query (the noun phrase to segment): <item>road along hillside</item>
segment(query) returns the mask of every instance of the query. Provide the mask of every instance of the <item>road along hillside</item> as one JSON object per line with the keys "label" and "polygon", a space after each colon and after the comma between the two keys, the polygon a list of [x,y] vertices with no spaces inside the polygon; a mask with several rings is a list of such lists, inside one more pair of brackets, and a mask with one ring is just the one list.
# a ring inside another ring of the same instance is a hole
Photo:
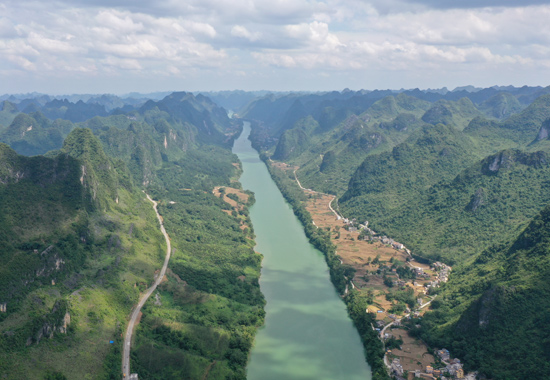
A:
{"label": "road along hillside", "polygon": [[123,377],[126,378],[130,373],[130,352],[132,336],[135,324],[143,306],[148,299],[160,283],[165,275],[171,254],[171,246],[169,237],[164,227],[162,219],[158,212],[157,206],[157,202],[152,199],[147,193],[146,195],[148,200],[153,203],[153,206],[158,220],[159,220],[161,232],[163,233],[167,246],[166,254],[163,266],[153,285],[149,288],[141,298],[139,302],[132,312],[125,335],[123,352],[122,367]]}

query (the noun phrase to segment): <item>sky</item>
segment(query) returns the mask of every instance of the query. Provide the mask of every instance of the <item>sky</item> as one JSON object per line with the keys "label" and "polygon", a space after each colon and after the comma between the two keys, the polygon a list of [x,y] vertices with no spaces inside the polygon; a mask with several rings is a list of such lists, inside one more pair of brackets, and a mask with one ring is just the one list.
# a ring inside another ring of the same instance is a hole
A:
{"label": "sky", "polygon": [[317,91],[351,89],[452,88],[467,85],[485,87],[496,85],[550,85],[550,0],[188,0],[62,0],[56,1],[0,0],[0,93],[42,92],[52,94],[89,93],[115,93],[166,91],[270,90],[277,91]]}

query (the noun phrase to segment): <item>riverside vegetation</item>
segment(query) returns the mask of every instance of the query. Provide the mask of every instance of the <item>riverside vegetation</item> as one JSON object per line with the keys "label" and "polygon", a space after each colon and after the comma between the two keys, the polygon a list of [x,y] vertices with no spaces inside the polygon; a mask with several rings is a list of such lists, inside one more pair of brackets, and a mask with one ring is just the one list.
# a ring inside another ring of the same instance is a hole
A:
{"label": "riverside vegetation", "polygon": [[[328,232],[313,225],[311,217],[304,204],[306,200],[304,194],[292,177],[269,163],[265,154],[263,158],[266,163],[272,177],[285,198],[289,202],[298,218],[304,227],[305,232],[312,245],[324,253],[329,268],[331,280],[339,294],[343,295],[347,286],[347,279],[352,279],[355,271],[351,266],[343,265],[336,254],[335,247],[332,243]],[[352,289],[344,298],[349,314],[355,325],[365,348],[366,358],[371,367],[373,380],[389,379],[383,360],[384,353],[382,344],[378,338],[377,332],[372,328],[375,318],[370,314],[365,313],[368,303],[368,297]]]}
{"label": "riverside vegetation", "polygon": [[152,283],[156,269],[161,268],[165,247],[153,210],[143,194],[143,188],[159,201],[159,208],[174,248],[169,274],[150,301],[145,306],[132,348],[132,367],[142,378],[159,379],[182,378],[245,379],[245,367],[255,331],[263,322],[263,298],[258,285],[261,257],[253,251],[253,230],[240,228],[247,222],[247,203],[231,214],[232,207],[211,192],[215,186],[241,187],[236,179],[240,173],[236,157],[230,153],[231,138],[240,129],[226,117],[226,112],[204,97],[185,93],[174,93],[161,100],[125,106],[128,111],[95,112],[83,103],[77,106],[91,113],[81,119],[51,121],[42,113],[52,112],[56,103],[47,107],[36,105],[24,113],[17,113],[11,103],[4,102],[1,121],[9,121],[9,127],[0,127],[1,139],[23,154],[45,156],[23,157],[4,144],[0,145],[0,258],[3,264],[0,269],[0,377],[11,379],[102,379],[121,378],[122,335],[129,313],[140,293]]}

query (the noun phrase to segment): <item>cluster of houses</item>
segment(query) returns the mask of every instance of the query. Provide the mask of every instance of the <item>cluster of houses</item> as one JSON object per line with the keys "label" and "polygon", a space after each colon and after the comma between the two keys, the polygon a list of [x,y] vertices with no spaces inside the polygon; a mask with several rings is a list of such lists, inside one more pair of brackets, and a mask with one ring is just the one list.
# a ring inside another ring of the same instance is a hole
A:
{"label": "cluster of houses", "polygon": [[[413,377],[415,378],[448,380],[461,379],[465,379],[465,374],[459,359],[452,359],[446,366],[439,369],[435,369],[431,366],[427,366],[424,371],[417,370],[409,374],[409,378]],[[407,380],[404,378],[405,372],[398,358],[394,358],[390,366],[393,377],[397,380]]]}
{"label": "cluster of houses", "polygon": [[356,226],[355,226],[357,222],[355,218],[351,219],[343,218],[342,220],[346,226],[346,229],[350,232],[356,232],[360,230],[366,233],[362,235],[362,239],[366,241],[380,242],[386,245],[392,245],[393,248],[399,250],[405,250],[410,256],[410,251],[402,244],[391,239],[386,236],[377,236],[376,232],[368,227],[369,223],[370,222],[366,221],[365,222]]}
{"label": "cluster of houses", "polygon": [[[438,358],[447,366],[436,369],[431,366],[427,366],[424,371],[417,370],[413,373],[409,373],[409,380],[412,376],[418,378],[448,380],[455,379],[465,379],[465,376],[462,364],[459,359],[450,359],[450,354],[448,350],[444,349],[437,351]],[[356,232],[359,230],[366,232],[362,236],[364,240],[368,241],[379,242],[386,245],[390,245],[397,250],[405,250],[408,255],[412,254],[404,245],[385,236],[377,236],[376,232],[368,227],[368,220],[356,227],[356,219],[351,220],[344,218],[343,220],[349,232]],[[438,288],[440,284],[448,281],[452,267],[440,262],[435,262],[430,266],[436,275],[434,279],[426,284],[425,292],[432,288]],[[400,362],[400,358],[394,358],[390,365],[391,372],[395,379],[400,380],[405,380],[404,376],[405,372]],[[424,272],[423,268],[419,267],[412,267],[415,273],[417,278],[431,279],[430,274]],[[393,325],[399,326],[401,321],[399,317],[393,314],[387,316],[393,321]],[[377,321],[375,330],[380,331],[385,325],[384,321]],[[405,285],[404,281],[398,279],[397,285]],[[387,339],[391,336],[386,333],[380,338]],[[417,298],[418,304],[422,306],[422,298]],[[421,286],[415,280],[414,286]],[[415,311],[414,316],[419,316],[419,312]]]}
{"label": "cluster of houses", "polygon": [[[424,371],[417,370],[413,373],[409,373],[409,377],[431,379],[449,380],[454,379],[464,379],[465,375],[462,365],[459,359],[450,359],[450,354],[448,350],[444,349],[437,351],[438,358],[447,366],[436,369],[431,366],[427,366]],[[390,245],[397,250],[405,250],[407,254],[411,255],[411,253],[404,245],[385,236],[377,236],[375,232],[368,227],[369,222],[367,221],[355,228],[356,220],[349,220],[344,218],[343,220],[347,227],[348,231],[353,232],[360,230],[367,232],[362,235],[364,240],[368,241],[379,242],[386,245]],[[444,263],[436,262],[431,265],[431,269],[436,273],[436,277],[425,285],[425,292],[431,288],[435,288],[439,287],[441,283],[447,282],[452,268]],[[394,358],[390,365],[391,372],[395,379],[400,380],[405,380],[404,376],[405,372],[400,362],[400,358]],[[417,278],[431,279],[430,274],[424,272],[423,268],[419,267],[412,267],[415,273]],[[399,317],[393,314],[387,316],[393,321],[393,325],[399,326],[401,321]],[[384,321],[377,321],[375,330],[380,331],[385,325]],[[398,279],[395,285],[405,285],[404,281]],[[391,336],[386,333],[380,338],[387,339]],[[418,304],[422,306],[422,298],[417,298]],[[421,286],[415,280],[414,286]],[[415,311],[414,316],[419,316],[419,312]]]}
{"label": "cluster of houses", "polygon": [[[426,290],[427,292],[431,288],[435,288],[439,287],[441,283],[444,283],[448,281],[449,277],[452,267],[440,262],[436,262],[431,265],[431,267],[436,274],[436,277],[431,281],[425,284]],[[423,268],[419,267],[414,267],[413,269],[417,278],[431,279],[430,275],[424,272]],[[415,282],[412,284],[415,286],[419,286],[419,283]]]}
{"label": "cluster of houses", "polygon": [[446,283],[448,280],[452,267],[440,262],[436,262],[431,265],[434,270],[437,274],[436,278],[432,281],[425,285],[428,290],[431,288],[435,288],[439,287],[441,283]]}
{"label": "cluster of houses", "polygon": [[425,273],[423,268],[419,267],[414,267],[413,269],[417,278],[423,278],[427,279],[431,277],[430,276],[428,273]]}
{"label": "cluster of houses", "polygon": [[437,277],[440,282],[447,282],[449,277],[449,275],[452,269],[452,267],[440,262],[436,262],[431,265],[434,270],[439,272],[438,273],[438,277]]}
{"label": "cluster of houses", "polygon": [[[450,359],[449,350],[443,349],[436,352],[439,358],[447,367],[436,369],[430,366],[426,367],[424,372],[418,370],[414,372],[414,377],[418,378],[448,380],[455,379],[464,379],[464,371],[462,368],[462,364],[459,359]],[[343,221],[346,225],[347,231],[354,232],[360,230],[364,231],[363,239],[367,241],[380,242],[386,245],[390,245],[397,250],[405,250],[410,256],[411,253],[404,245],[386,236],[377,236],[376,232],[369,228],[369,221],[356,225],[356,219],[351,220],[344,218]],[[436,277],[425,285],[427,292],[431,288],[437,288],[440,284],[448,281],[452,267],[438,261],[431,265],[431,269],[436,273]],[[403,377],[405,372],[400,362],[399,358],[394,358],[390,366],[392,373],[397,380],[405,380]],[[431,279],[430,274],[424,272],[424,269],[420,267],[413,268],[417,278]],[[399,326],[401,321],[398,316],[391,314],[387,316],[392,320],[394,325]],[[376,321],[377,331],[381,331],[385,324],[383,321]],[[398,279],[399,283],[395,285],[405,285],[404,281]],[[422,298],[418,298],[418,304],[422,306]],[[390,334],[384,334],[385,336],[381,339],[388,339]],[[419,316],[418,310],[413,316]],[[415,281],[414,286],[421,285]],[[412,311],[406,310],[410,313]],[[409,377],[413,374],[409,374]]]}
{"label": "cluster of houses", "polygon": [[394,358],[391,364],[391,371],[395,376],[397,378],[402,378],[402,377],[404,374],[404,370],[401,364],[400,363],[400,359],[398,358]]}
{"label": "cluster of houses", "polygon": [[347,227],[348,231],[353,232],[360,230],[367,232],[363,235],[363,239],[366,241],[380,242],[386,245],[391,245],[394,249],[399,250],[406,250],[410,256],[410,251],[401,243],[397,242],[392,239],[385,236],[377,236],[376,232],[368,227],[369,222],[365,221],[363,224],[359,224],[357,228],[353,225],[356,223],[355,219],[351,220],[343,218],[343,220]]}
{"label": "cluster of houses", "polygon": [[425,374],[430,375],[434,378],[438,378],[442,380],[457,379],[464,379],[465,377],[463,366],[461,362],[458,358],[451,359],[449,351],[444,348],[435,352],[439,358],[446,366],[438,369],[436,369],[431,366],[427,366],[425,370]]}

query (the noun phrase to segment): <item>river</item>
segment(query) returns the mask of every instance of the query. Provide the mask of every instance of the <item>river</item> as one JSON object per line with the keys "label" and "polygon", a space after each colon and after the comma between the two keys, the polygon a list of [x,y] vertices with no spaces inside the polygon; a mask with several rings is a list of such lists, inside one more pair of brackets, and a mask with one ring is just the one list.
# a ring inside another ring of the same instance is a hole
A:
{"label": "river", "polygon": [[250,208],[250,215],[256,236],[256,250],[264,255],[260,283],[261,290],[267,300],[265,324],[258,332],[247,369],[247,380],[313,379],[318,380],[371,380],[371,371],[365,360],[363,347],[358,334],[347,314],[345,305],[336,292],[330,280],[328,269],[323,254],[310,244],[299,221],[271,178],[267,169],[247,139],[250,132],[250,123],[245,123],[243,134],[235,141],[233,152],[237,154],[243,165],[243,173],[240,180],[244,188],[255,192],[256,203]]}

